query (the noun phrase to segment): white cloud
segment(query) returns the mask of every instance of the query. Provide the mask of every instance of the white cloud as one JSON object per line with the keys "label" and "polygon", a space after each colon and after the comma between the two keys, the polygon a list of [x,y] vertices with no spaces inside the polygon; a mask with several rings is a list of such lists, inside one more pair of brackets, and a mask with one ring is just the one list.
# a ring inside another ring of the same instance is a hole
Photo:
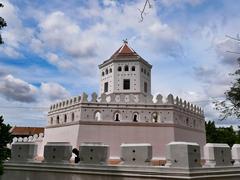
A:
{"label": "white cloud", "polygon": [[160,1],[163,5],[168,7],[173,6],[181,7],[186,4],[191,4],[189,5],[195,6],[203,2],[205,0],[160,0]]}
{"label": "white cloud", "polygon": [[17,58],[22,56],[21,52],[20,54],[20,49],[22,48],[23,44],[28,44],[32,37],[33,33],[32,29],[24,27],[22,23],[21,18],[19,15],[20,12],[19,12],[18,8],[13,5],[8,1],[6,0],[2,2],[4,4],[4,8],[1,8],[0,15],[2,17],[6,20],[7,24],[7,27],[3,29],[2,36],[5,43],[0,49],[0,52],[12,58]]}
{"label": "white cloud", "polygon": [[[216,48],[217,49],[215,49],[221,62],[226,65],[230,65],[235,66],[237,65],[237,59],[239,56],[239,54],[235,54],[240,52],[240,45],[237,41],[227,38],[223,39],[217,40],[215,42]],[[234,53],[231,53],[232,52]]]}
{"label": "white cloud", "polygon": [[11,75],[7,75],[7,76],[3,78],[3,80],[0,85],[0,94],[4,96],[6,99],[11,100],[23,102],[35,102],[36,100],[37,90],[35,87],[28,83],[20,79],[16,78]]}
{"label": "white cloud", "polygon": [[70,95],[69,93],[64,87],[57,83],[50,83],[52,82],[45,83],[41,83],[40,87],[39,88],[21,79],[17,78],[10,74],[2,77],[2,81],[0,84],[0,94],[7,100],[11,101],[15,101],[25,103],[36,103],[40,104],[44,102],[50,102],[69,97]]}
{"label": "white cloud", "polygon": [[42,83],[40,88],[42,96],[44,96],[46,98],[50,101],[55,101],[57,100],[66,98],[70,96],[69,92],[62,86],[56,83]]}

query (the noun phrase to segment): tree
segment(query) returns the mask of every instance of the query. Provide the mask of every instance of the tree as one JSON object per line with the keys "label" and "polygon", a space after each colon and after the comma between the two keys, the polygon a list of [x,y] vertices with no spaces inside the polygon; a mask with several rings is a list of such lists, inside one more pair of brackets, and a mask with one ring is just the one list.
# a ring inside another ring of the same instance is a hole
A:
{"label": "tree", "polygon": [[[7,26],[7,25],[6,21],[1,17],[0,18],[0,30],[3,30],[1,29]],[[1,34],[0,35],[0,44],[3,44],[3,42]],[[0,2],[0,8],[4,7],[3,6],[2,2],[1,4]]]}
{"label": "tree", "polygon": [[240,139],[239,132],[235,132],[232,126],[228,127],[222,127],[216,128],[214,121],[209,121],[205,123],[206,133],[207,144],[208,143],[225,143],[231,146],[236,143],[239,143]]}
{"label": "tree", "polygon": [[12,138],[11,133],[10,135],[9,131],[11,128],[11,127],[8,123],[7,125],[3,123],[4,120],[2,116],[0,116],[0,176],[3,172],[3,169],[2,162],[8,158],[9,156],[10,158],[10,151],[6,146],[7,144],[11,142]]}
{"label": "tree", "polygon": [[231,75],[235,77],[234,81],[231,86],[230,89],[225,92],[226,99],[222,101],[219,101],[215,102],[216,109],[221,112],[221,119],[225,119],[230,116],[235,117],[238,119],[240,119],[240,58],[237,59],[239,68],[232,74]]}
{"label": "tree", "polygon": [[213,143],[217,141],[217,134],[215,125],[214,121],[207,121],[209,122],[205,122],[206,138],[207,143]]}

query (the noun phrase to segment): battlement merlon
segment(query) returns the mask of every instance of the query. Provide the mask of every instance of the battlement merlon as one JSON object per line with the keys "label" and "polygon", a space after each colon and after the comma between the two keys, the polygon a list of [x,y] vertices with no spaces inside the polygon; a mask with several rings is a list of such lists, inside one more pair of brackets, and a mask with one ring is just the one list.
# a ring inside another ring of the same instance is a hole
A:
{"label": "battlement merlon", "polygon": [[172,94],[170,94],[164,99],[162,95],[158,94],[154,99],[153,96],[149,96],[145,97],[144,95],[140,94],[115,94],[115,93],[107,95],[103,93],[99,98],[97,94],[95,92],[91,94],[91,98],[89,101],[88,95],[84,93],[83,92],[81,96],[77,96],[61,101],[51,105],[49,113],[77,105],[82,104],[95,104],[93,105],[100,104],[105,104],[112,105],[110,104],[117,105],[115,104],[122,105],[132,105],[136,106],[141,105],[145,106],[145,107],[154,105],[155,106],[165,106],[169,105],[170,106],[174,105],[176,107],[186,111],[194,113],[199,115],[204,116],[204,112],[202,108],[192,104],[192,103],[188,102],[185,100],[183,100],[177,96],[176,95],[176,99]]}

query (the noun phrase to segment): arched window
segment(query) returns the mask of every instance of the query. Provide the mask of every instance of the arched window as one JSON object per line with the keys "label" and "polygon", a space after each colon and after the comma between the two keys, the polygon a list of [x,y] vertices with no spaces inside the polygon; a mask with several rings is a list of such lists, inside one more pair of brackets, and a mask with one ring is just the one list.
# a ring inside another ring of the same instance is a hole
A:
{"label": "arched window", "polygon": [[75,117],[74,114],[74,113],[72,113],[71,118],[73,122]]}
{"label": "arched window", "polygon": [[95,120],[97,121],[101,121],[101,114],[98,110],[95,114]]}
{"label": "arched window", "polygon": [[159,113],[156,112],[152,113],[152,122],[158,122],[158,114]]}
{"label": "arched window", "polygon": [[50,124],[53,124],[53,118],[51,116]]}
{"label": "arched window", "polygon": [[108,69],[107,70],[106,68],[105,73],[108,74]]}
{"label": "arched window", "polygon": [[104,72],[102,72],[102,76],[104,76]]}
{"label": "arched window", "polygon": [[60,122],[59,117],[58,115],[57,117],[56,121],[57,119],[57,124],[61,123]]}
{"label": "arched window", "polygon": [[134,113],[133,116],[133,122],[138,122],[138,113]]}
{"label": "arched window", "polygon": [[129,71],[129,69],[128,65],[125,65],[124,69],[125,71]]}
{"label": "arched window", "polygon": [[110,71],[111,74],[112,72],[112,68],[111,67],[109,71]]}
{"label": "arched window", "polygon": [[190,119],[186,118],[186,123],[187,127],[189,124],[189,120]]}
{"label": "arched window", "polygon": [[146,69],[144,69],[144,74],[146,74]]}
{"label": "arched window", "polygon": [[120,114],[119,113],[115,113],[114,117],[114,121],[120,121]]}
{"label": "arched window", "polygon": [[132,66],[132,71],[135,71],[135,66]]}
{"label": "arched window", "polygon": [[122,67],[120,65],[118,68],[118,71],[122,71]]}
{"label": "arched window", "polygon": [[65,113],[64,117],[64,121],[66,124],[67,120],[67,115]]}

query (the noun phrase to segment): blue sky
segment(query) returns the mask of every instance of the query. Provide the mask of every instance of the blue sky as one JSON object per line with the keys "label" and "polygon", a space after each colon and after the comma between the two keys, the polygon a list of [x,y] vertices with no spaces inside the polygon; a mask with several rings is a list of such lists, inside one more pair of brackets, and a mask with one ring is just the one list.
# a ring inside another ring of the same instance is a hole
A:
{"label": "blue sky", "polygon": [[[46,117],[49,105],[59,100],[85,92],[89,94],[99,91],[98,64],[107,59],[121,46],[123,39],[127,38],[131,47],[140,55],[153,65],[152,76],[152,95],[160,93],[165,96],[171,93],[203,107],[205,112],[206,120],[218,120],[219,115],[214,109],[213,100],[224,98],[224,92],[230,87],[232,79],[228,74],[237,68],[236,60],[237,55],[225,52],[229,50],[240,51],[240,45],[225,36],[228,35],[236,37],[240,30],[239,14],[240,2],[233,0],[150,0],[153,8],[147,10],[143,22],[139,22],[140,18],[139,10],[144,6],[144,0],[134,1],[119,1],[109,0],[99,1],[95,0],[85,1],[70,0],[66,1],[34,1],[2,0],[5,7],[0,9],[0,16],[6,19],[8,26],[1,33],[5,42],[0,48],[0,111],[4,116],[6,122],[12,125],[31,126],[46,126]],[[217,123],[221,125],[230,124],[239,125],[234,119]]]}

